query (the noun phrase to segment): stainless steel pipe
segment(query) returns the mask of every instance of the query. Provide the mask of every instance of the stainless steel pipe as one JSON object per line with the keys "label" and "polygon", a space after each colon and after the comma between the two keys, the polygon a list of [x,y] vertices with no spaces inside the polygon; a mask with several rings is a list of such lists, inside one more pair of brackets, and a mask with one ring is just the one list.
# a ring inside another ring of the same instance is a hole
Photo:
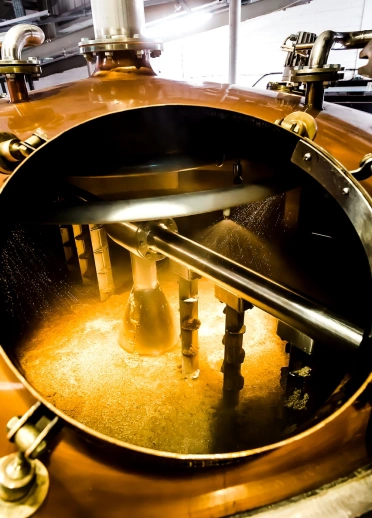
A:
{"label": "stainless steel pipe", "polygon": [[[310,69],[317,68],[322,68],[327,64],[330,51],[337,42],[338,45],[337,50],[346,49],[351,49],[364,48],[372,38],[372,31],[366,31],[346,32],[342,33],[329,30],[320,34],[313,45],[310,55],[308,65]],[[323,81],[312,81],[307,83],[305,102],[307,106],[317,109],[322,109],[324,94],[324,90]],[[302,47],[299,45],[298,50]]]}
{"label": "stainless steel pipe", "polygon": [[241,18],[241,0],[230,0],[229,7],[229,73],[228,82],[231,84],[235,84],[237,80],[238,57],[239,43],[239,33]]}
{"label": "stainless steel pipe", "polygon": [[145,22],[144,5],[143,0],[91,0],[92,15],[95,34],[96,39],[121,35],[130,38],[141,34],[145,26]]}
{"label": "stainless steel pipe", "polygon": [[[232,291],[249,302],[314,339],[340,347],[351,349],[357,348],[361,343],[363,334],[362,330],[350,323],[344,321],[323,306],[259,274],[228,259],[221,255],[170,230],[160,224],[151,224],[147,236],[147,244],[154,250],[190,268],[196,273],[206,277],[226,289]],[[131,241],[132,247],[138,227],[134,224],[118,223],[106,226],[107,232],[114,241],[126,247],[126,241]]]}
{"label": "stainless steel pipe", "polygon": [[43,31],[38,26],[27,24],[20,24],[14,26],[8,30],[1,44],[1,52],[2,60],[21,60],[21,54],[24,47],[39,46],[44,42],[45,36]]}
{"label": "stainless steel pipe", "polygon": [[335,43],[338,44],[337,50],[353,49],[363,49],[372,38],[372,31],[339,32],[336,32],[328,30],[320,34],[313,45],[309,60],[309,68],[318,67],[322,67],[327,64],[329,54]]}

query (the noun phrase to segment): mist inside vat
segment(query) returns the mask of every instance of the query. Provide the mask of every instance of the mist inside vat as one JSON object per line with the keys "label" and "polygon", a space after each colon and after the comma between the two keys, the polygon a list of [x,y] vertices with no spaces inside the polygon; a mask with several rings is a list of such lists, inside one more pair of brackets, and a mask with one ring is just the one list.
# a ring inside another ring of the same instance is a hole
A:
{"label": "mist inside vat", "polygon": [[124,317],[119,336],[119,343],[128,353],[137,353],[141,355],[156,356],[164,353],[174,347],[178,341],[175,323],[175,317],[166,297],[158,282],[156,263],[154,259],[147,259],[131,253],[131,260],[133,279],[133,287],[124,311]]}
{"label": "mist inside vat", "polygon": [[265,200],[230,209],[229,213],[224,211],[224,219],[219,220],[205,230],[198,232],[196,239],[203,245],[224,256],[241,264],[257,270],[269,276],[277,259],[272,244],[272,234],[279,229],[282,222],[282,209],[283,195],[278,195]]}
{"label": "mist inside vat", "polygon": [[45,315],[57,311],[62,313],[69,309],[72,303],[76,303],[78,299],[67,276],[61,274],[64,264],[56,262],[55,256],[49,249],[50,243],[46,243],[46,237],[34,228],[30,233],[30,226],[27,230],[23,226],[17,225],[2,234],[2,239],[0,257],[0,273],[1,309],[2,315],[7,315],[15,324],[16,332],[21,333],[31,324],[42,319]]}

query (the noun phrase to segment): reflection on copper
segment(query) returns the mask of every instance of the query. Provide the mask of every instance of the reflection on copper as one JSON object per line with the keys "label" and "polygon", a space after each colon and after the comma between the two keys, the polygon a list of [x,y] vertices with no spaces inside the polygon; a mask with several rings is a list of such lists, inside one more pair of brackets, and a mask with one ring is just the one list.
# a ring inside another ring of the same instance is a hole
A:
{"label": "reflection on copper", "polygon": [[[111,68],[107,60],[101,65],[111,70],[103,70],[93,77],[44,91],[40,90],[30,93],[31,103],[22,104],[22,109],[28,105],[31,119],[34,111],[37,119],[37,110],[41,108],[50,108],[56,115],[54,121],[43,119],[38,127],[51,138],[94,117],[133,108],[169,104],[198,105],[230,110],[249,115],[273,123],[290,113],[305,109],[299,97],[275,92],[234,88],[223,85],[208,83],[197,85],[168,80],[152,76],[145,62],[141,59],[132,62],[133,66],[125,60],[123,67]],[[310,112],[316,119],[318,126],[318,133],[315,142],[329,152],[345,166],[349,169],[357,168],[362,157],[370,151],[371,128],[369,114],[354,110],[346,110],[341,106],[325,103],[323,112]],[[29,136],[30,119],[23,121],[21,116],[17,112],[17,105],[3,100],[0,103],[2,114],[0,121],[0,131],[9,131],[11,122],[15,132],[15,118],[19,118],[16,124],[18,137],[22,139]],[[357,146],[349,146],[349,140],[351,131]],[[112,89],[116,90],[113,97]]]}
{"label": "reflection on copper", "polygon": [[148,54],[146,52],[139,56],[138,57],[136,51],[115,51],[114,53],[108,52],[103,53],[103,52],[98,53],[96,60],[96,64],[93,76],[103,78],[108,77],[119,80],[126,79],[138,79],[144,76],[154,76],[156,75],[150,63]]}
{"label": "reflection on copper", "polygon": [[23,390],[25,389],[24,385],[22,383],[12,382],[0,382],[0,392],[3,391]]}

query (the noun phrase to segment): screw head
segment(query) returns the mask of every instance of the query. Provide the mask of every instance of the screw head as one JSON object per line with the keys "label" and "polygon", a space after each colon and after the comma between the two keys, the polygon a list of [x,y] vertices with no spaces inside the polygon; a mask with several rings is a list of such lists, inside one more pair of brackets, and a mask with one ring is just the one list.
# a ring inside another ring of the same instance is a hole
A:
{"label": "screw head", "polygon": [[346,187],[342,189],[343,194],[346,196],[348,196],[350,191],[350,189]]}
{"label": "screw head", "polygon": [[303,157],[303,160],[309,162],[307,161],[311,161],[312,157],[311,153],[307,152],[309,153],[305,153]]}

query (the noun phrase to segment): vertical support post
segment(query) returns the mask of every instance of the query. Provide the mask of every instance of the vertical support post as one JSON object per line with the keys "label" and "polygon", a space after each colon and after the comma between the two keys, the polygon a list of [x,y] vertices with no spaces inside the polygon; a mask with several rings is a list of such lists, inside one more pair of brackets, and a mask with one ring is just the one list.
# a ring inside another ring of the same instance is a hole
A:
{"label": "vertical support post", "polygon": [[72,231],[72,227],[68,225],[60,225],[60,231],[62,243],[64,249],[64,253],[66,261],[67,267],[70,271],[72,265],[70,265],[76,255],[76,248],[74,242],[74,237]]}
{"label": "vertical support post", "polygon": [[199,367],[199,354],[198,331],[200,324],[198,317],[198,276],[193,276],[193,272],[189,271],[189,278],[179,276],[179,294],[180,316],[181,337],[182,357],[182,373],[188,377],[197,378],[200,372]]}
{"label": "vertical support post", "polygon": [[241,373],[241,366],[244,361],[245,356],[245,352],[243,348],[243,336],[246,330],[244,323],[245,311],[253,307],[251,304],[232,293],[216,285],[215,288],[215,296],[222,302],[226,304],[224,311],[226,316],[225,323],[225,334],[222,341],[225,347],[224,356],[224,360],[220,371],[224,374],[223,383],[223,399],[227,406],[232,407],[238,406],[239,398],[239,393],[242,389],[244,385],[244,378]]}
{"label": "vertical support post", "polygon": [[89,229],[88,225],[72,225],[73,231],[79,263],[80,270],[83,284],[91,285],[95,279],[95,266],[93,257],[92,248]]}
{"label": "vertical support post", "polygon": [[230,0],[229,7],[229,71],[228,82],[231,84],[235,84],[237,80],[238,50],[239,42],[239,33],[241,18],[241,0]]}
{"label": "vertical support post", "polygon": [[221,370],[223,373],[223,395],[224,399],[229,405],[236,406],[239,400],[239,393],[242,389],[244,385],[244,378],[241,374],[241,366],[245,357],[245,352],[243,348],[243,336],[246,330],[244,323],[244,312],[240,312],[226,305],[224,312],[226,316],[225,323],[225,334],[223,338],[223,343],[225,347],[224,358]]}
{"label": "vertical support post", "polygon": [[182,354],[182,373],[186,376],[194,379],[198,378],[200,372],[199,365],[199,353],[198,330],[201,324],[198,318],[198,281],[202,277],[186,267],[176,262],[172,262],[172,268],[175,273],[179,275],[179,299],[181,348]]}
{"label": "vertical support post", "polygon": [[96,270],[101,301],[107,300],[114,292],[114,285],[107,236],[106,232],[102,225],[89,225],[90,232],[93,252],[93,256]]}
{"label": "vertical support post", "polygon": [[9,95],[11,103],[16,103],[25,102],[29,100],[27,87],[26,85],[25,74],[6,74],[6,81]]}

